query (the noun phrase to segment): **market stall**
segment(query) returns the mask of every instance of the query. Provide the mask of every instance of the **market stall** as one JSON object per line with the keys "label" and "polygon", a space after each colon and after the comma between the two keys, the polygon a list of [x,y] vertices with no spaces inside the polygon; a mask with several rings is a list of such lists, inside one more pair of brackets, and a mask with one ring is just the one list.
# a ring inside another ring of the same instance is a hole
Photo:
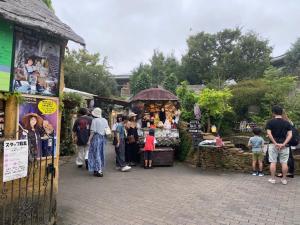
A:
{"label": "market stall", "polygon": [[[180,114],[178,98],[170,92],[161,88],[151,88],[140,92],[131,99],[130,104],[131,111],[137,114],[139,141],[141,152],[143,151],[144,140],[150,129],[155,129],[155,137],[157,141],[156,148],[153,155],[153,165],[173,165],[174,157],[174,148],[178,145],[180,141],[179,136],[178,125]],[[143,160],[143,154],[141,154],[141,160]]]}

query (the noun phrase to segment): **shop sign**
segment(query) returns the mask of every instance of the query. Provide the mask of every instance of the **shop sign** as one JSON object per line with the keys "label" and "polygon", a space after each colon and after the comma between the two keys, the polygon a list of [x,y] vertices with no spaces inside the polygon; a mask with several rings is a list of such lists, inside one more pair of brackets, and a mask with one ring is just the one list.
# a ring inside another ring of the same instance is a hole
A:
{"label": "shop sign", "polygon": [[13,38],[13,30],[12,25],[11,25],[0,19],[0,91],[9,91],[10,89],[11,70],[12,58]]}
{"label": "shop sign", "polygon": [[44,157],[52,155],[52,151],[54,151],[54,156],[56,152],[57,129],[58,127],[58,99],[54,98],[30,97],[26,96],[23,101],[19,106],[19,126],[21,131],[20,137],[22,138],[27,137],[30,144],[30,154],[32,154],[32,158],[34,157],[38,159]]}
{"label": "shop sign", "polygon": [[3,175],[3,182],[6,182],[25,177],[27,176],[28,166],[28,141],[26,140],[14,140],[10,141],[5,141],[4,144],[4,154]]}
{"label": "shop sign", "polygon": [[60,71],[60,45],[51,42],[45,41],[31,35],[22,33],[20,32],[16,32],[16,36],[14,68],[14,73],[13,90],[21,93],[28,94],[50,96],[58,96],[59,89]]}

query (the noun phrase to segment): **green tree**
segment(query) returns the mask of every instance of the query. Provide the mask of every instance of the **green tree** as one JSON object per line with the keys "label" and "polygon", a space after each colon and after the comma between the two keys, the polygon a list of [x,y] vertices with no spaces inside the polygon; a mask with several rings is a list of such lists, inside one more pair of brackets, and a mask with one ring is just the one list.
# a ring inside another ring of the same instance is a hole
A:
{"label": "green tree", "polygon": [[46,4],[48,8],[54,12],[54,9],[52,4],[52,0],[44,0],[42,1]]}
{"label": "green tree", "polygon": [[195,102],[196,104],[198,100],[198,96],[192,91],[188,89],[188,82],[184,80],[178,88],[177,86],[176,93],[179,99],[181,107],[181,111],[182,111],[181,117],[183,120],[188,122],[194,118],[194,108]]}
{"label": "green tree", "polygon": [[78,90],[83,91],[102,96],[109,96],[117,93],[116,83],[109,72],[108,69],[107,63],[105,59],[101,61],[99,54],[91,54],[84,50],[77,50],[79,51],[66,52],[65,60],[64,61],[65,81],[66,87]]}
{"label": "green tree", "polygon": [[298,38],[296,42],[295,42],[287,53],[287,54],[284,60],[285,62],[285,67],[284,69],[285,73],[292,74],[294,74],[298,76],[300,75],[300,38]]}
{"label": "green tree", "polygon": [[[169,80],[174,77],[177,78],[180,71],[180,66],[178,61],[172,53],[170,56],[164,56],[163,53],[155,49],[153,55],[151,58],[149,64],[143,64],[141,63],[138,67],[133,70],[132,75],[130,79],[131,92],[134,94],[141,90],[140,87],[156,87],[161,86],[166,84],[165,88],[174,92],[176,88],[177,83],[177,79],[174,78],[170,84],[163,81]],[[147,85],[144,85],[137,87],[139,80],[139,84],[140,83],[142,73],[143,74],[147,74],[150,78],[150,82],[147,78]],[[176,80],[176,85],[175,83]]]}
{"label": "green tree", "polygon": [[201,92],[198,102],[202,110],[202,115],[204,115],[204,118],[207,118],[207,131],[210,131],[212,121],[216,122],[218,126],[218,130],[219,130],[225,113],[230,112],[232,111],[232,107],[230,105],[230,99],[232,98],[232,94],[230,90],[229,89],[217,90],[206,88]]}
{"label": "green tree", "polygon": [[166,77],[163,83],[163,85],[165,89],[170,91],[175,94],[176,94],[177,82],[178,84],[177,77],[172,73]]}
{"label": "green tree", "polygon": [[221,88],[221,84],[227,79],[232,78],[238,80],[240,80],[259,77],[270,64],[270,56],[272,48],[268,46],[268,41],[260,39],[257,34],[250,32],[242,35],[240,28],[234,29],[226,29],[215,34],[213,34],[202,32],[188,38],[187,42],[188,46],[188,53],[182,57],[182,72],[180,80],[187,80],[192,84],[206,83],[210,82],[217,83],[218,88]]}

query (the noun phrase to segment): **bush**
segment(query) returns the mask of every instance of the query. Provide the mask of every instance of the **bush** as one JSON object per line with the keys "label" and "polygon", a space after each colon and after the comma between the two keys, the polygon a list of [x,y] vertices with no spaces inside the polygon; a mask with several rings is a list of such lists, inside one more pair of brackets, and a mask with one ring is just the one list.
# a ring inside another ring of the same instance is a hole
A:
{"label": "bush", "polygon": [[179,131],[180,137],[180,143],[177,154],[177,157],[179,161],[185,161],[186,158],[189,152],[192,148],[192,140],[190,134],[187,132],[188,131],[181,126],[180,127]]}

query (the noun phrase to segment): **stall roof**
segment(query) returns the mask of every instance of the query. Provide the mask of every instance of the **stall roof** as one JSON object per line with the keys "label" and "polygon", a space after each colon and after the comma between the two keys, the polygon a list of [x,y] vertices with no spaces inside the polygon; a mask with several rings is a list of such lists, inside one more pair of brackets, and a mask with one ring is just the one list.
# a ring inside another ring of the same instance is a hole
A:
{"label": "stall roof", "polygon": [[149,88],[151,89],[147,89],[140,92],[131,98],[130,102],[139,101],[178,101],[178,98],[174,94],[167,90],[160,88]]}
{"label": "stall roof", "polygon": [[80,95],[85,99],[93,99],[96,95],[89,93],[81,91],[80,91],[73,89],[67,88],[65,87],[63,91],[65,93],[76,93]]}
{"label": "stall roof", "polygon": [[7,20],[15,23],[21,25],[38,30],[43,30],[50,34],[59,36],[64,39],[71,40],[80,44],[85,45],[84,39],[78,35],[67,25],[60,21],[60,19],[40,0],[0,0],[0,16]]}

